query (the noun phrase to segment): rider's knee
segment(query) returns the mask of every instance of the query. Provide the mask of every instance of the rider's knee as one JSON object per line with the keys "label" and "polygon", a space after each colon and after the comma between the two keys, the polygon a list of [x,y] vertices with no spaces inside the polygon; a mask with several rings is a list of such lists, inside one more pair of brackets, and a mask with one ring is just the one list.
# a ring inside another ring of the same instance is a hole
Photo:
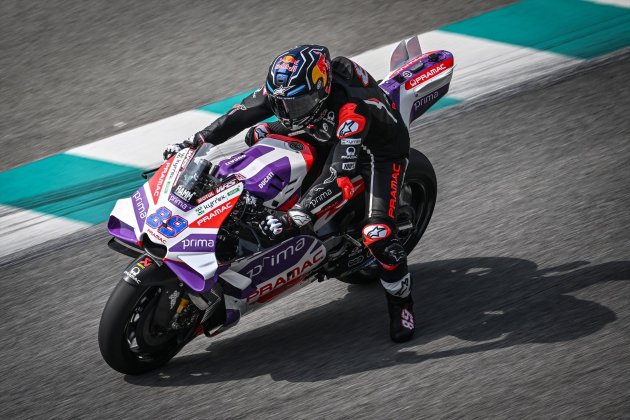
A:
{"label": "rider's knee", "polygon": [[370,218],[362,231],[364,244],[369,248],[372,254],[381,265],[385,269],[395,270],[399,266],[406,263],[406,253],[402,245],[397,238],[395,228],[391,222],[385,219],[378,219]]}

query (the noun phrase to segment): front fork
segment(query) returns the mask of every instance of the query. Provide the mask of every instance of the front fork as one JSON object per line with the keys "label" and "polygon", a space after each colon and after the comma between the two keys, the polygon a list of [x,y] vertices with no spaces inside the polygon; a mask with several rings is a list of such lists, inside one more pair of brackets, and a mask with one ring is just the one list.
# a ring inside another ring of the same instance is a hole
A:
{"label": "front fork", "polygon": [[[153,315],[153,325],[165,330],[180,330],[191,327],[193,323],[200,324],[202,317],[207,318],[207,310],[212,310],[214,301],[189,290],[177,277],[167,265],[156,261],[151,257],[143,253],[133,261],[123,272],[123,280],[135,287],[157,287],[161,288],[160,297]],[[199,329],[197,335],[204,331]]]}

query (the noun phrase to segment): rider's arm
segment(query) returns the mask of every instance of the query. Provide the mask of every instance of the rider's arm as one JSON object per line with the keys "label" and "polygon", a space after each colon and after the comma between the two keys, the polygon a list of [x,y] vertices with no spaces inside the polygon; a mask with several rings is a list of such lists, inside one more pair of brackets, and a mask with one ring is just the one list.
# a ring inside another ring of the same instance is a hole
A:
{"label": "rider's arm", "polygon": [[359,154],[364,139],[369,129],[369,122],[368,113],[364,104],[358,100],[344,104],[339,111],[339,121],[336,133],[336,143],[332,152],[332,161],[331,166],[337,173],[338,178],[343,177],[349,177],[355,173]]}
{"label": "rider's arm", "polygon": [[197,134],[202,136],[203,140],[208,143],[216,145],[223,143],[244,129],[272,116],[273,114],[268,104],[265,88],[260,88],[245,98],[240,104],[236,105],[229,111]]}
{"label": "rider's arm", "polygon": [[266,137],[270,134],[277,134],[286,135],[290,132],[278,121],[273,121],[275,122],[257,124],[249,129],[245,136],[245,143],[249,146],[256,144],[260,140]]}

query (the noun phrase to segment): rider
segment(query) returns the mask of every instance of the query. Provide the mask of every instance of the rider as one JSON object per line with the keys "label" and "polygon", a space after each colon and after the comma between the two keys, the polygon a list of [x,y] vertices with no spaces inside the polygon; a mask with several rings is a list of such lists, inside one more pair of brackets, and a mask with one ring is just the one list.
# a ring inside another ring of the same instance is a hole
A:
{"label": "rider", "polygon": [[[400,342],[409,340],[414,332],[410,274],[407,265],[407,255],[396,235],[395,214],[399,190],[407,167],[410,144],[409,134],[400,114],[392,105],[377,83],[362,67],[345,57],[338,57],[331,61],[327,47],[315,45],[302,45],[282,53],[272,61],[265,84],[207,127],[182,143],[169,145],[164,153],[165,159],[185,147],[197,147],[203,143],[221,144],[244,129],[258,123],[247,131],[246,142],[250,146],[271,133],[298,138],[308,142],[328,155],[324,169],[298,203],[280,217],[268,216],[265,225],[271,235],[283,235],[316,220],[317,214],[340,193],[348,200],[354,192],[351,176],[361,173],[365,182],[367,221],[362,230],[364,242],[378,262],[381,282],[386,292],[390,319],[390,336],[393,341]],[[279,121],[268,123],[259,122],[274,115]]]}

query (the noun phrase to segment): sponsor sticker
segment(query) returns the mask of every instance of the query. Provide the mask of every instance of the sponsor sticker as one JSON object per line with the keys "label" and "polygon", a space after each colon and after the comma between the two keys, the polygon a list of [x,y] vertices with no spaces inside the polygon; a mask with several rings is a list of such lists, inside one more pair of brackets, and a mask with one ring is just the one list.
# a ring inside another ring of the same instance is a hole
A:
{"label": "sponsor sticker", "polygon": [[137,276],[141,273],[141,271],[148,267],[150,267],[153,263],[152,259],[146,256],[145,258],[137,262],[131,269],[125,270],[123,274],[129,278],[133,280],[138,284],[141,283]]}
{"label": "sponsor sticker", "polygon": [[193,239],[186,238],[181,241],[181,245],[183,250],[185,250],[189,248],[193,248],[197,249],[202,248],[215,248],[215,242],[213,239],[199,238],[191,238]]}
{"label": "sponsor sticker", "polygon": [[340,142],[343,145],[360,145],[361,143],[361,139],[343,138],[345,139],[341,139]]}
{"label": "sponsor sticker", "polygon": [[235,185],[239,182],[238,179],[231,179],[231,180],[224,183],[218,186],[210,192],[199,198],[195,201],[199,204],[204,202],[216,195]]}
{"label": "sponsor sticker", "polygon": [[146,210],[147,212],[147,209],[141,193],[139,189],[132,196],[135,207],[141,219],[146,219],[147,215]]}
{"label": "sponsor sticker", "polygon": [[215,217],[232,208],[232,202],[228,202],[207,213],[202,217],[196,221],[197,228],[198,227],[202,227],[208,222]]}
{"label": "sponsor sticker", "polygon": [[261,189],[265,187],[269,181],[273,178],[274,174],[273,172],[269,172],[258,185],[259,188]]}
{"label": "sponsor sticker", "polygon": [[351,120],[345,120],[339,127],[337,134],[338,137],[344,137],[350,134],[358,131],[359,126],[358,122]]}
{"label": "sponsor sticker", "polygon": [[185,188],[182,185],[178,185],[175,191],[175,194],[185,200],[188,201],[192,198],[193,194],[194,193],[190,191]]}
{"label": "sponsor sticker", "polygon": [[409,90],[426,81],[442,73],[447,70],[453,66],[453,61],[452,57],[443,62],[432,67],[418,74],[414,77],[405,82],[405,89]]}
{"label": "sponsor sticker", "polygon": [[413,103],[413,108],[416,110],[438,99],[439,95],[439,91],[435,91],[421,98]]}

